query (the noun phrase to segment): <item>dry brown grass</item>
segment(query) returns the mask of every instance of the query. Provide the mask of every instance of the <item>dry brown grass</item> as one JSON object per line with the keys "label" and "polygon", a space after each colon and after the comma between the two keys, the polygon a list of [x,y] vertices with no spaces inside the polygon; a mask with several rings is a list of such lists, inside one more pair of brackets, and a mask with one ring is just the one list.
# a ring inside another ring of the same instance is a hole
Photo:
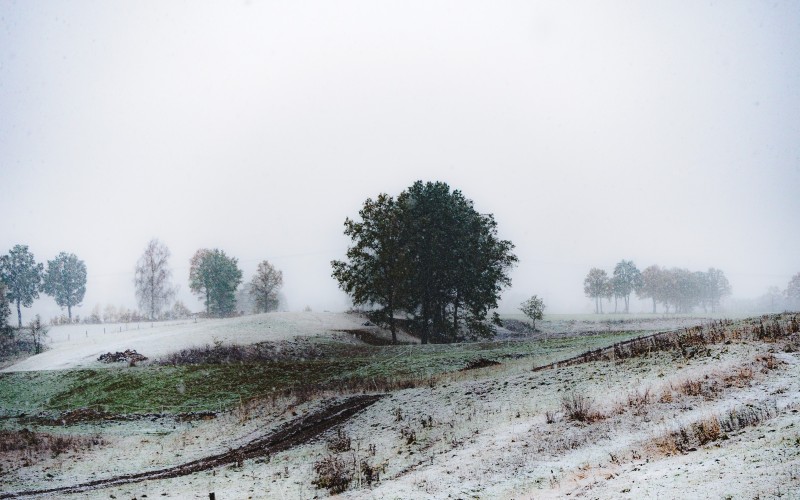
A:
{"label": "dry brown grass", "polygon": [[701,445],[718,440],[721,436],[721,429],[719,421],[715,415],[709,418],[699,421],[692,426],[696,437]]}
{"label": "dry brown grass", "polygon": [[577,392],[572,392],[565,395],[562,399],[562,407],[568,420],[590,423],[596,422],[607,418],[604,414],[594,409],[594,400],[587,395]]}

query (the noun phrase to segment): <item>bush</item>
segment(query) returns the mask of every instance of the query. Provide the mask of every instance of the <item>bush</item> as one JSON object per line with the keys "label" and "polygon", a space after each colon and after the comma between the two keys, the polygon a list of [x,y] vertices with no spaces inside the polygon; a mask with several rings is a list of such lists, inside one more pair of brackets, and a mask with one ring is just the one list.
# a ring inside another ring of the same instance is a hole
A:
{"label": "bush", "polygon": [[339,453],[351,450],[351,439],[339,428],[337,431],[336,435],[331,437],[327,442],[327,446],[330,451]]}
{"label": "bush", "polygon": [[592,411],[594,401],[589,397],[580,393],[573,392],[564,396],[562,400],[562,407],[568,419],[575,421],[586,422],[591,422],[599,420],[603,418],[599,412]]}
{"label": "bush", "polygon": [[326,488],[332,494],[336,494],[344,492],[347,488],[352,480],[352,471],[348,468],[343,460],[337,456],[330,455],[321,459],[314,464],[314,470],[318,477],[311,482],[319,488]]}

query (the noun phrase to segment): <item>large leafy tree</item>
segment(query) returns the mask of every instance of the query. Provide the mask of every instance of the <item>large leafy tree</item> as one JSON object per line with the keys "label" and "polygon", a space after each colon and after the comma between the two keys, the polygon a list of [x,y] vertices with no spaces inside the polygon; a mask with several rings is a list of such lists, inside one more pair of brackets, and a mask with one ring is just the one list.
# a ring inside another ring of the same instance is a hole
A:
{"label": "large leafy tree", "polygon": [[631,293],[639,289],[642,285],[642,280],[641,273],[632,261],[623,260],[616,264],[613,274],[613,279],[615,295],[624,299],[625,309],[625,313],[629,313],[629,302]]}
{"label": "large leafy tree", "polygon": [[172,272],[168,262],[171,254],[167,246],[156,239],[152,239],[145,248],[144,252],[136,264],[134,280],[136,297],[140,308],[151,320],[157,319],[162,310],[169,305],[177,292],[171,282]]}
{"label": "large leafy tree", "polygon": [[395,200],[387,194],[380,194],[375,200],[368,198],[359,212],[360,222],[346,218],[344,234],[349,237],[353,243],[346,253],[347,261],[332,261],[333,277],[338,281],[340,286],[351,298],[354,305],[378,306],[372,315],[379,322],[388,323],[394,344],[397,340],[396,332],[395,312],[401,308],[408,279],[407,273],[408,269],[407,255],[401,242],[401,213]]}
{"label": "large leafy tree", "polygon": [[[472,201],[467,199],[457,190],[451,191],[446,183],[417,181],[397,198],[403,220],[401,236],[409,264],[409,290],[405,307],[422,333],[422,341],[454,341],[467,336],[471,338],[492,336],[495,329],[485,321],[490,310],[496,308],[501,290],[510,284],[508,272],[518,259],[512,252],[514,246],[510,241],[498,239],[496,222],[491,214],[480,214],[474,209]],[[500,322],[495,314],[494,323]]]}
{"label": "large leafy tree", "polygon": [[242,273],[238,266],[238,260],[232,257],[228,257],[224,252],[218,249],[199,249],[190,261],[190,270],[189,281],[190,289],[202,299],[206,307],[206,313],[210,316],[220,317],[229,316],[235,312],[236,301],[235,292],[242,280]]}
{"label": "large leafy tree", "polygon": [[72,307],[80,306],[86,292],[87,274],[85,263],[72,253],[61,252],[55,259],[48,261],[42,289],[45,293],[53,297],[58,305],[68,310],[68,316],[71,322],[72,318],[71,311]]}
{"label": "large leafy tree", "polygon": [[606,271],[598,268],[591,268],[584,281],[584,292],[586,296],[595,300],[595,313],[602,313],[602,301],[601,299],[607,295],[610,288],[610,281]]}
{"label": "large leafy tree", "polygon": [[389,324],[396,341],[394,318],[396,312],[403,311],[420,332],[423,344],[432,341],[451,342],[462,338],[491,335],[495,330],[485,322],[489,310],[497,306],[500,291],[511,282],[507,272],[518,259],[511,253],[513,243],[497,238],[496,223],[491,215],[476,213],[471,201],[444,183],[418,181],[399,195],[396,200],[385,194],[366,201],[360,213],[361,221],[345,220],[345,233],[354,242],[347,252],[347,261],[332,261],[333,276],[357,306],[364,304],[376,307],[375,316]]}
{"label": "large leafy tree", "polygon": [[283,276],[282,271],[278,270],[272,265],[268,261],[264,260],[258,266],[257,270],[250,283],[249,292],[255,302],[255,307],[257,312],[267,312],[277,310],[280,301],[278,293],[283,283]]}
{"label": "large leafy tree", "polygon": [[35,262],[34,256],[29,250],[27,245],[15,245],[8,254],[0,257],[0,279],[7,286],[6,295],[9,301],[16,305],[18,323],[18,327],[22,328],[21,307],[30,307],[34,300],[38,298],[42,280],[43,264]]}

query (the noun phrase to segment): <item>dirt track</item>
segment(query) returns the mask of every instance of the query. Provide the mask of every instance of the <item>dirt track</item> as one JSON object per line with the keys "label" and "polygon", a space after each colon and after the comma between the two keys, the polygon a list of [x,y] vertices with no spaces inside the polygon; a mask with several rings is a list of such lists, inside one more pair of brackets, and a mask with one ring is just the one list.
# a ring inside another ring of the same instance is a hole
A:
{"label": "dirt track", "polygon": [[306,442],[333,427],[344,422],[354,415],[381,399],[383,395],[363,395],[351,397],[343,401],[329,405],[315,413],[297,418],[285,424],[275,431],[265,436],[258,438],[243,446],[225,453],[206,457],[173,467],[93,481],[76,485],[49,489],[4,493],[0,493],[0,499],[44,495],[77,493],[138,482],[183,476],[229,464],[240,463],[244,460],[283,451]]}

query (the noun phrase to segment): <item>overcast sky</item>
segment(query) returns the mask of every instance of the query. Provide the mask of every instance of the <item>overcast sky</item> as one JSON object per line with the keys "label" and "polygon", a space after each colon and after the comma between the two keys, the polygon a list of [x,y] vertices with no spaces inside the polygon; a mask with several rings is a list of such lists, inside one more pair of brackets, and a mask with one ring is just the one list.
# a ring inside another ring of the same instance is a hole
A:
{"label": "overcast sky", "polygon": [[[26,243],[41,263],[63,251],[76,253],[88,266],[88,288],[81,316],[96,304],[135,307],[132,270],[150,238],[158,237],[171,249],[174,279],[191,310],[203,308],[188,290],[188,260],[198,248],[219,248],[238,258],[247,280],[263,258],[283,269],[289,309],[343,310],[349,303],[330,276],[330,260],[343,257],[349,241],[342,234],[344,218],[356,216],[363,201],[382,192],[397,195],[416,180],[442,180],[474,200],[478,211],[494,213],[501,236],[514,242],[519,260],[501,308],[510,311],[534,292],[544,297],[550,312],[591,312],[594,303],[583,297],[582,281],[591,266],[611,269],[621,259],[632,259],[640,269],[652,264],[701,270],[714,266],[725,271],[737,297],[755,297],[773,285],[783,289],[800,264],[800,3],[792,1],[535,2],[401,1],[97,2],[0,2],[0,253]],[[52,298],[42,296],[34,309],[50,316],[59,312]]]}

